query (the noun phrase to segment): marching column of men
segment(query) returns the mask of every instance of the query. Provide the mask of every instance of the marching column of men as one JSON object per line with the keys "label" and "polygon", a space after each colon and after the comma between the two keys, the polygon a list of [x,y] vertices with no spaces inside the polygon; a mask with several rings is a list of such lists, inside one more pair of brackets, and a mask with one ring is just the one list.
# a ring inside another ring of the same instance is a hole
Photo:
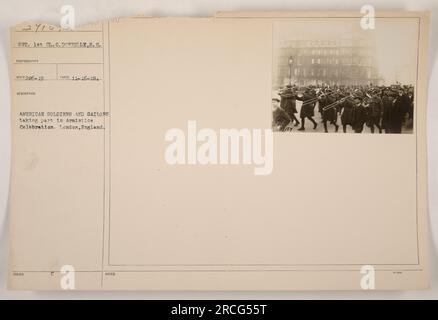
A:
{"label": "marching column of men", "polygon": [[[355,133],[361,133],[367,125],[372,133],[401,133],[404,126],[409,129],[413,123],[414,93],[413,86],[402,86],[397,84],[392,86],[312,86],[305,87],[301,90],[294,86],[287,86],[279,91],[279,99],[273,98],[273,128],[279,131],[292,131],[294,126],[300,126],[299,131],[306,130],[306,119],[313,123],[313,130],[317,129],[318,123],[314,120],[316,104],[321,117],[324,131],[328,133],[328,125],[332,125],[337,133],[340,127],[338,123],[339,117],[344,134],[349,125]],[[302,105],[299,114],[301,122],[297,118],[297,101],[301,101]]]}

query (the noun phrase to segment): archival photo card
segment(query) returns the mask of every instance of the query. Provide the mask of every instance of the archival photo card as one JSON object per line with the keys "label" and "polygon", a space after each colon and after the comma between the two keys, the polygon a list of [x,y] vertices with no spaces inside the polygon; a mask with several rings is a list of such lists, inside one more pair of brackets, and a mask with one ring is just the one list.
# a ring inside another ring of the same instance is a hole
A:
{"label": "archival photo card", "polygon": [[427,196],[426,131],[428,12],[376,12],[375,25],[364,25],[360,12],[231,12],[208,18],[164,18],[134,17],[103,21],[69,31],[44,23],[24,23],[11,28],[12,165],[11,169],[10,224],[11,231],[8,287],[13,290],[178,290],[200,291],[377,290],[425,289],[429,286]]}

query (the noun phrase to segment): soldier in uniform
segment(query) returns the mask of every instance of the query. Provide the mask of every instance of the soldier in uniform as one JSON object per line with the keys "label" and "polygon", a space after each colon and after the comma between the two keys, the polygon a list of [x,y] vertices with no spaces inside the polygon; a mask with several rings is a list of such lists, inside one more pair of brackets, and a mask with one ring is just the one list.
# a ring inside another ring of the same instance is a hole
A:
{"label": "soldier in uniform", "polygon": [[365,100],[364,102],[360,97],[356,97],[355,100],[355,105],[353,109],[352,116],[352,124],[355,133],[361,133],[363,132],[364,124],[367,122],[368,118],[368,109],[369,109],[367,104]]}
{"label": "soldier in uniform", "polygon": [[384,129],[386,134],[387,133],[391,133],[391,125],[390,121],[389,116],[391,112],[393,101],[392,93],[388,90],[384,90],[383,92],[382,99],[382,129]]}
{"label": "soldier in uniform", "polygon": [[274,131],[284,131],[287,126],[291,121],[290,117],[288,115],[280,106],[280,100],[275,98],[273,99],[272,100],[272,108],[273,116],[272,127]]}
{"label": "soldier in uniform", "polygon": [[[335,132],[337,132],[339,128],[339,126],[337,123],[337,106],[331,104],[336,103],[337,99],[337,98],[335,94],[323,94],[318,101],[319,101],[319,110],[321,114],[325,132],[328,133],[327,122],[335,126]],[[325,109],[325,107],[327,107],[330,106],[332,107]]]}
{"label": "soldier in uniform", "polygon": [[297,113],[296,104],[296,96],[294,91],[293,90],[292,86],[288,85],[284,91],[280,94],[281,99],[280,106],[289,116],[294,122],[295,120],[295,126],[298,126],[300,123],[296,116],[294,115]]}
{"label": "soldier in uniform", "polygon": [[406,125],[407,128],[412,129],[413,127],[413,122],[414,104],[414,97],[413,90],[414,89],[410,88],[408,89],[407,90],[407,97],[408,111],[407,109],[408,119]]}
{"label": "soldier in uniform", "polygon": [[370,99],[369,108],[370,106],[370,115],[369,120],[367,124],[370,129],[371,129],[371,133],[374,133],[374,127],[378,127],[379,133],[382,133],[381,121],[383,112],[382,109],[382,103],[379,97],[375,94],[373,94]]}
{"label": "soldier in uniform", "polygon": [[307,88],[303,94],[302,97],[298,96],[297,95],[297,100],[303,101],[303,103],[300,112],[301,123],[301,127],[297,130],[302,131],[306,130],[305,129],[305,120],[306,118],[312,122],[314,127],[313,126],[314,131],[317,127],[317,122],[313,119],[314,115],[314,110],[316,102],[316,97],[311,88]]}
{"label": "soldier in uniform", "polygon": [[352,99],[348,98],[344,100],[342,104],[340,104],[341,110],[341,123],[343,128],[343,132],[346,133],[347,125],[349,125],[353,127],[352,117],[354,104]]}
{"label": "soldier in uniform", "polygon": [[398,93],[394,100],[390,109],[390,111],[389,116],[388,114],[391,131],[391,133],[401,133],[402,129],[403,121],[408,109],[408,104],[407,100],[402,91],[398,91]]}

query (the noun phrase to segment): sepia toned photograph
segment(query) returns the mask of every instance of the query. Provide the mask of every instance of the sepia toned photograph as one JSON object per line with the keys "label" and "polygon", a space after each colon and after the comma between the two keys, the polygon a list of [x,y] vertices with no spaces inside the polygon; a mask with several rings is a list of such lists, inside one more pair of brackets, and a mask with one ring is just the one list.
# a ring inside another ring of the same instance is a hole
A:
{"label": "sepia toned photograph", "polygon": [[414,129],[415,105],[415,87],[417,75],[418,45],[418,20],[410,18],[386,18],[375,19],[374,29],[362,27],[360,18],[341,18],[337,19],[317,19],[274,22],[274,47],[272,113],[272,130],[279,132],[360,133],[383,134],[411,134]]}

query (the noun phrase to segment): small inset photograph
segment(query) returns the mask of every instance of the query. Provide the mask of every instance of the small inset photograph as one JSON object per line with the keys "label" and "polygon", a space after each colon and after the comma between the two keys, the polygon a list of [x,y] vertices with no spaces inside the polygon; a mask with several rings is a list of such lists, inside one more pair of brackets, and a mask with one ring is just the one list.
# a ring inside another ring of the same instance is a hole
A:
{"label": "small inset photograph", "polygon": [[376,18],[374,29],[362,29],[359,18],[319,19],[299,20],[274,22],[272,104],[272,129],[277,132],[314,133],[410,134],[414,132],[415,101],[418,55],[418,19],[406,18]]}

